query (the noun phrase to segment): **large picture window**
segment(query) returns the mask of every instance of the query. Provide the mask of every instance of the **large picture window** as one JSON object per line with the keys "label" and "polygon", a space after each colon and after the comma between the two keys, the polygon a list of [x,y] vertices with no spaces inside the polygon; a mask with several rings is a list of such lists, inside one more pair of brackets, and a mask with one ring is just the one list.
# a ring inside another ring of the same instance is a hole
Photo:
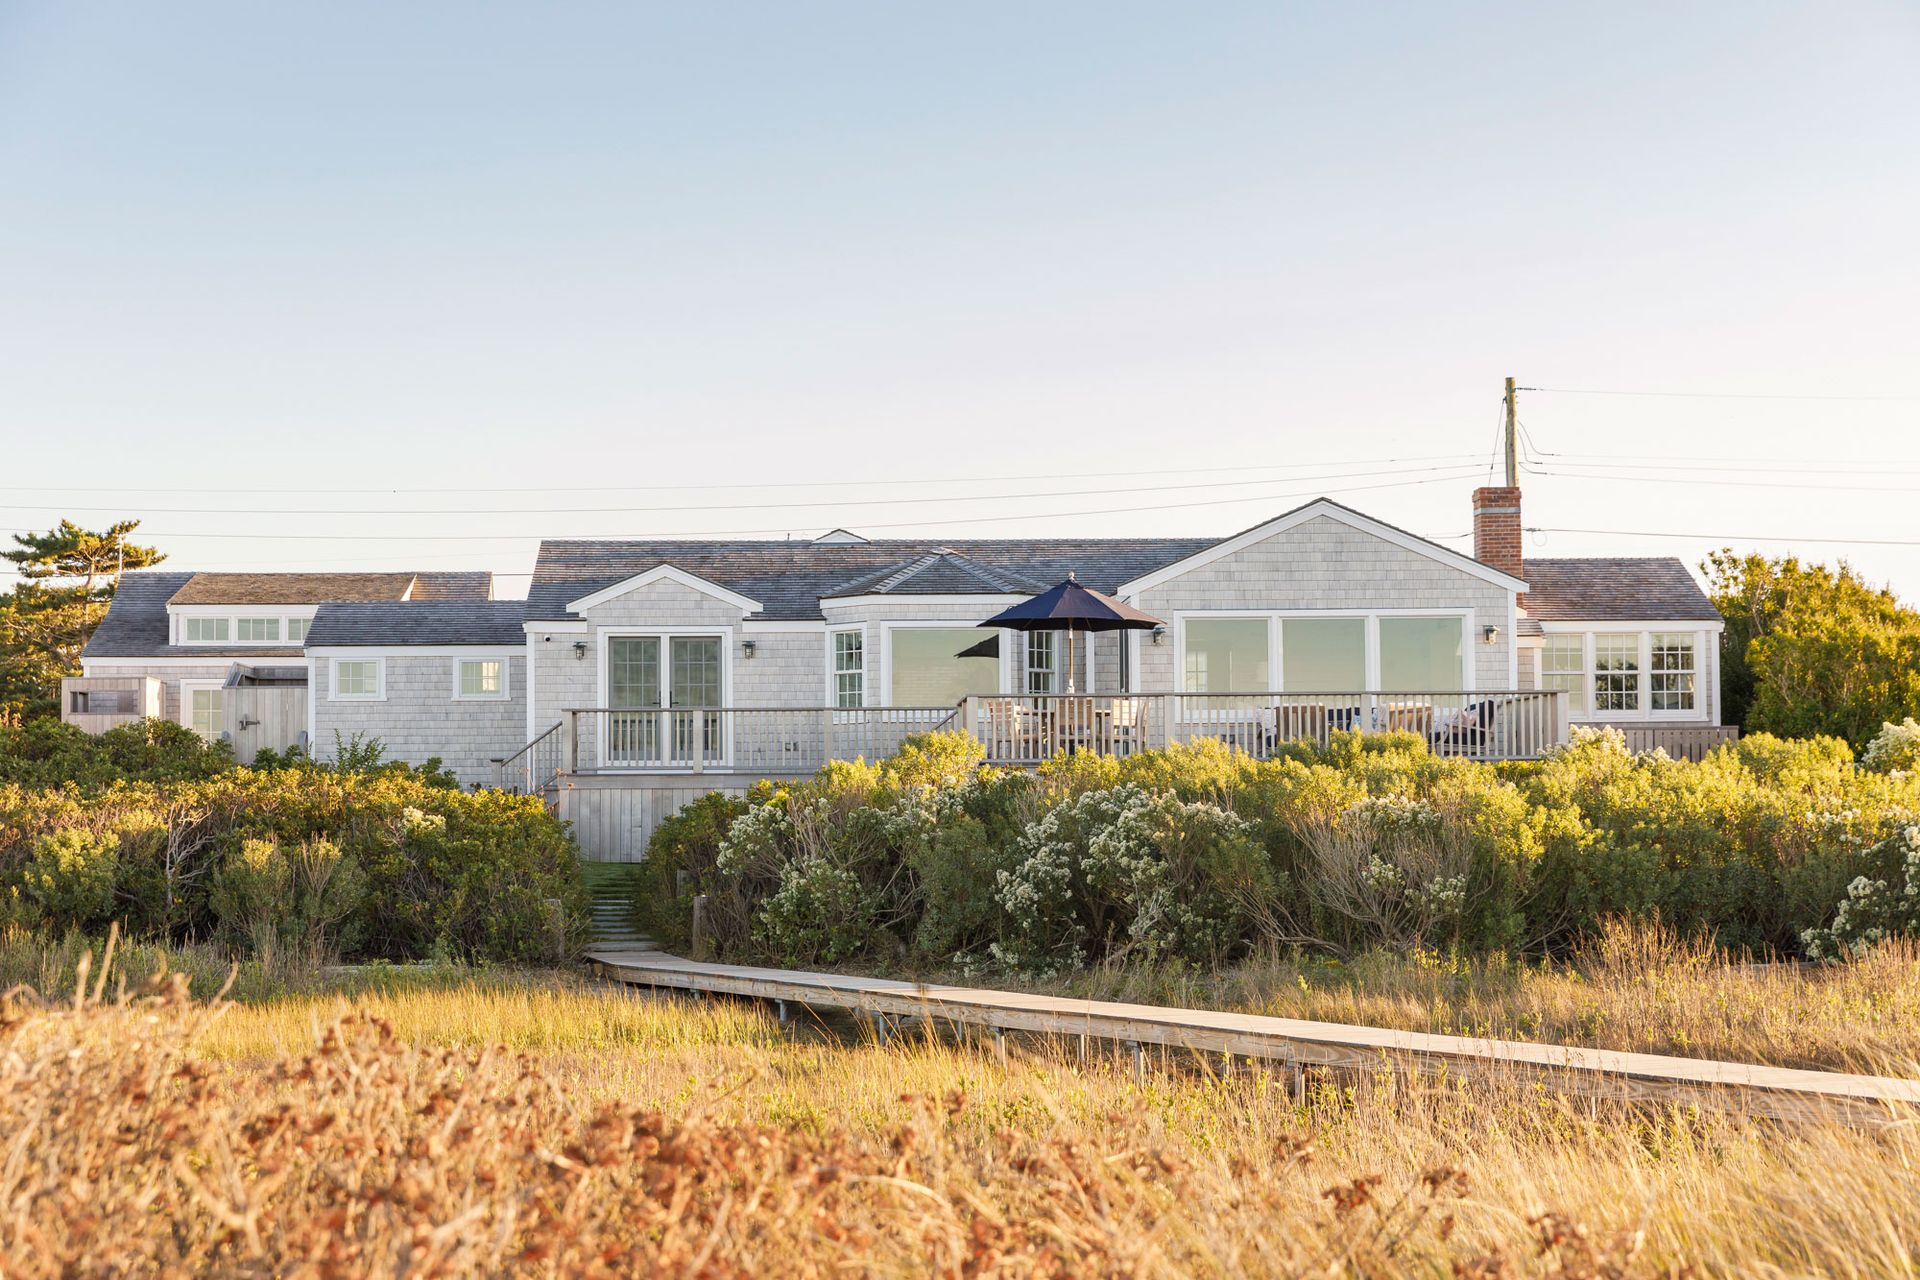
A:
{"label": "large picture window", "polygon": [[1196,693],[1266,691],[1272,687],[1268,620],[1264,618],[1189,618],[1184,625],[1184,690]]}
{"label": "large picture window", "polygon": [[999,691],[999,658],[991,656],[960,656],[963,651],[979,646],[983,634],[976,627],[942,628],[896,627],[889,629],[889,703],[896,706],[954,706],[967,696],[993,695]]}
{"label": "large picture window", "polygon": [[1356,618],[1287,618],[1282,621],[1281,638],[1283,688],[1294,692],[1338,692],[1366,690],[1366,619]]}
{"label": "large picture window", "polygon": [[1383,691],[1414,692],[1454,692],[1464,688],[1465,631],[1463,619],[1458,616],[1391,616],[1378,619],[1380,687]]}

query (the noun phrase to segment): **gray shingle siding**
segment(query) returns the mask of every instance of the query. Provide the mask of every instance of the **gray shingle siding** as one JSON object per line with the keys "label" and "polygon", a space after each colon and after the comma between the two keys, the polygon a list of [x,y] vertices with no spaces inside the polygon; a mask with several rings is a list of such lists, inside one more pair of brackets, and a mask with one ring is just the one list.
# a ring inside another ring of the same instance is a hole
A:
{"label": "gray shingle siding", "polygon": [[417,764],[437,756],[467,786],[492,783],[492,759],[508,757],[526,743],[526,662],[522,648],[501,651],[508,667],[508,698],[492,700],[455,700],[455,656],[444,653],[390,654],[384,657],[384,700],[332,700],[332,660],[322,656],[312,660],[313,752],[317,759],[333,759],[337,741],[350,740],[356,732],[381,741],[387,758]]}

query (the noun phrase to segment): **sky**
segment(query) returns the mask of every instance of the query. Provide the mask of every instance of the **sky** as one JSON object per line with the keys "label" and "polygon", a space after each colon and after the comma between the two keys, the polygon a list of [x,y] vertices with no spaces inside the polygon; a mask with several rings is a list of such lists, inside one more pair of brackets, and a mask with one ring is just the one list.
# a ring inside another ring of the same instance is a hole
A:
{"label": "sky", "polygon": [[1226,535],[1320,493],[1466,550],[1471,489],[1491,474],[1506,375],[1520,382],[1530,555],[1702,555],[1718,546],[1849,562],[1914,601],[1920,589],[1920,9],[1910,3],[1738,4],[523,4],[0,3],[0,530],[136,517],[179,569],[492,568],[520,595],[540,536],[808,536],[837,525],[878,536]]}

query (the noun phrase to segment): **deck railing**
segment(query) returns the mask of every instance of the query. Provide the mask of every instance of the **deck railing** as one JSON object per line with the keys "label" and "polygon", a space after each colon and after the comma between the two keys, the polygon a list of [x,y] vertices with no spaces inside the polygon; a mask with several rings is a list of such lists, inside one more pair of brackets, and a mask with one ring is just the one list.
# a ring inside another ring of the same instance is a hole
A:
{"label": "deck railing", "polygon": [[1484,760],[1533,758],[1567,737],[1565,715],[1558,691],[1311,691],[1307,692],[1157,693],[1105,695],[1051,694],[971,697],[962,706],[961,724],[985,745],[989,762],[1028,765],[1083,750],[1117,757],[1203,738],[1221,741],[1264,760],[1284,744],[1304,740],[1325,745],[1336,730],[1405,731],[1419,735],[1437,755]]}
{"label": "deck railing", "polygon": [[555,723],[510,757],[493,761],[495,787],[516,794],[540,795],[553,785],[563,766],[565,746],[561,723]]}
{"label": "deck railing", "polygon": [[866,707],[854,708],[698,707],[653,709],[583,709],[567,711],[568,772],[655,770],[748,772],[770,775],[808,773],[830,761],[891,756],[910,735],[955,727],[957,712],[953,707]]}
{"label": "deck railing", "polygon": [[1557,691],[1333,691],[1090,695],[1059,694],[967,697],[958,707],[569,709],[560,723],[502,766],[509,781],[536,791],[556,774],[615,772],[732,772],[773,776],[809,773],[831,760],[878,759],[894,753],[910,735],[948,729],[966,731],[983,744],[990,763],[1025,766],[1084,750],[1114,757],[1209,737],[1267,759],[1285,744],[1303,739],[1324,745],[1335,731],[1411,731],[1441,756],[1486,760],[1533,758],[1567,737],[1565,707]]}

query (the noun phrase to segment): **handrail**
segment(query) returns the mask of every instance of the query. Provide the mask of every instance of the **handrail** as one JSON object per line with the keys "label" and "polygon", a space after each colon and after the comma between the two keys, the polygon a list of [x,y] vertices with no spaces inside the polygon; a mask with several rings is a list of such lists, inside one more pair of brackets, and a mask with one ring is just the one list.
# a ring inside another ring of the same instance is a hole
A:
{"label": "handrail", "polygon": [[533,780],[535,761],[534,754],[541,745],[558,734],[565,722],[557,721],[509,757],[492,759],[496,789],[506,789],[506,781],[516,762],[524,761],[521,767],[528,775],[527,793],[532,794],[542,790],[553,773],[558,773],[558,766],[541,778],[537,786]]}

